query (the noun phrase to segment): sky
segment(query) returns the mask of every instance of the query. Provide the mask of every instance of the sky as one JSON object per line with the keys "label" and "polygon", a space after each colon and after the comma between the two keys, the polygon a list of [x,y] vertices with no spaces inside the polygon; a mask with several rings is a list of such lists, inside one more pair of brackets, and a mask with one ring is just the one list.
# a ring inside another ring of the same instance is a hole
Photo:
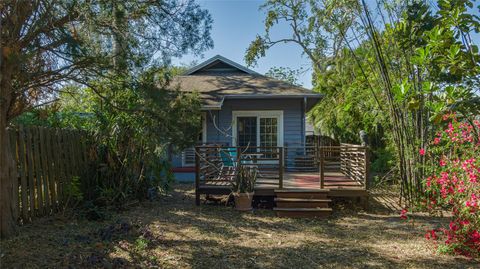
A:
{"label": "sky", "polygon": [[[245,65],[244,58],[245,53],[251,41],[255,39],[256,35],[263,35],[264,31],[264,26],[265,10],[258,10],[264,1],[260,0],[198,0],[197,2],[204,8],[208,10],[212,16],[214,22],[212,27],[211,36],[214,42],[214,48],[203,53],[203,57],[197,56],[190,54],[173,60],[173,64],[178,65],[189,65],[194,61],[200,63],[218,54],[223,56],[240,64]],[[306,88],[311,89],[312,85],[311,80],[311,64],[307,56],[303,55],[299,45],[288,43],[286,44],[278,44],[268,50],[265,57],[260,58],[256,66],[250,68],[259,73],[264,74],[272,67],[288,67],[294,69],[303,68],[304,72],[298,79],[301,84]],[[291,34],[288,24],[274,26],[272,33],[272,37],[289,37]],[[480,35],[476,34],[473,37],[475,44],[479,45]]]}
{"label": "sky", "polygon": [[[203,53],[204,57],[196,57],[192,55],[186,55],[182,58],[173,60],[173,64],[189,64],[194,60],[199,63],[218,54],[242,65],[246,65],[244,59],[245,52],[249,45],[255,38],[257,34],[263,35],[264,31],[264,22],[265,15],[264,11],[259,11],[259,7],[264,1],[250,0],[241,1],[211,0],[197,1],[202,7],[208,9],[214,19],[211,35],[214,42],[214,48]],[[278,44],[267,51],[266,57],[260,58],[257,65],[249,68],[259,73],[264,74],[272,67],[289,67],[293,69],[309,69],[311,65],[309,60],[306,56],[302,56],[302,51],[297,45],[291,44]],[[306,70],[300,78],[299,76],[299,82],[306,88],[311,88],[311,74],[310,70]],[[289,27],[275,27],[275,32],[271,33],[277,36],[290,36]]]}

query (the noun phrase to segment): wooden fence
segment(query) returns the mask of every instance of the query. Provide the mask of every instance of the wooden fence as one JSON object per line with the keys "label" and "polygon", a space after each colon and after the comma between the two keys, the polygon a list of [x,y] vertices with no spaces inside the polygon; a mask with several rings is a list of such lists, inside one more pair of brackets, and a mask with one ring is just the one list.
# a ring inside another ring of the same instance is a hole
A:
{"label": "wooden fence", "polygon": [[70,184],[72,178],[80,177],[82,173],[86,169],[88,157],[87,150],[87,134],[77,130],[55,129],[39,127],[26,127],[20,126],[15,129],[10,129],[9,134],[13,152],[18,170],[18,203],[19,221],[23,223],[30,222],[33,218],[48,215],[58,211],[65,202],[66,196],[64,192],[65,188]]}

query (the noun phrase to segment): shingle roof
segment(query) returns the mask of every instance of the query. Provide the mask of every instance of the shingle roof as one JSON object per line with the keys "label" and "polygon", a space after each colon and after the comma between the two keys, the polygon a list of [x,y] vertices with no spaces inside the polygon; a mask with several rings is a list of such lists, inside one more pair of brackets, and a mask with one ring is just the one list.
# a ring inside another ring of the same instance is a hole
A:
{"label": "shingle roof", "polygon": [[[321,95],[313,92],[302,87],[296,86],[289,83],[254,73],[248,73],[244,70],[235,70],[239,67],[233,66],[231,70],[227,70],[224,68],[227,63],[218,58],[212,61],[213,58],[201,64],[204,69],[195,67],[187,71],[187,75],[178,76],[173,79],[171,86],[175,87],[179,87],[181,91],[192,92],[199,92],[204,108],[221,108],[224,99],[247,98],[308,98],[315,103],[321,98]],[[222,65],[222,70],[213,68],[209,69],[205,69],[205,67],[216,65],[220,61]]]}

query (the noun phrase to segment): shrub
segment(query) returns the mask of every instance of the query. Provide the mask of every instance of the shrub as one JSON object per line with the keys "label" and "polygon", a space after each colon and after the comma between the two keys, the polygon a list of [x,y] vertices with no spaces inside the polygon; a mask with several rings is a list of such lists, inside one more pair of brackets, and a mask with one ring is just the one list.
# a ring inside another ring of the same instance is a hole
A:
{"label": "shrub", "polygon": [[240,165],[232,183],[232,192],[237,193],[250,193],[254,191],[254,188],[257,177],[257,169],[253,167],[243,166],[245,165]]}
{"label": "shrub", "polygon": [[452,212],[451,222],[448,227],[433,230],[426,233],[426,238],[439,242],[439,252],[460,254],[468,256],[478,257],[480,252],[480,141],[480,122],[476,120],[470,123],[466,121],[459,121],[455,115],[445,115],[444,120],[446,127],[443,131],[437,133],[427,149],[419,149],[421,155],[426,154],[429,158],[429,164],[427,170],[429,177],[424,180],[424,184],[426,197],[425,204],[430,211],[447,210]]}

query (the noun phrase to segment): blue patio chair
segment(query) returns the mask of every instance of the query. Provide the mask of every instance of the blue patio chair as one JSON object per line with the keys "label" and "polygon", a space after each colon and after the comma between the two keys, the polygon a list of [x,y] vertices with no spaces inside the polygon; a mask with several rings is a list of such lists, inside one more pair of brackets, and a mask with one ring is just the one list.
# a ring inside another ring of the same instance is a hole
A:
{"label": "blue patio chair", "polygon": [[236,148],[227,148],[225,149],[220,149],[220,156],[224,167],[232,167],[236,166],[237,157],[237,153]]}

